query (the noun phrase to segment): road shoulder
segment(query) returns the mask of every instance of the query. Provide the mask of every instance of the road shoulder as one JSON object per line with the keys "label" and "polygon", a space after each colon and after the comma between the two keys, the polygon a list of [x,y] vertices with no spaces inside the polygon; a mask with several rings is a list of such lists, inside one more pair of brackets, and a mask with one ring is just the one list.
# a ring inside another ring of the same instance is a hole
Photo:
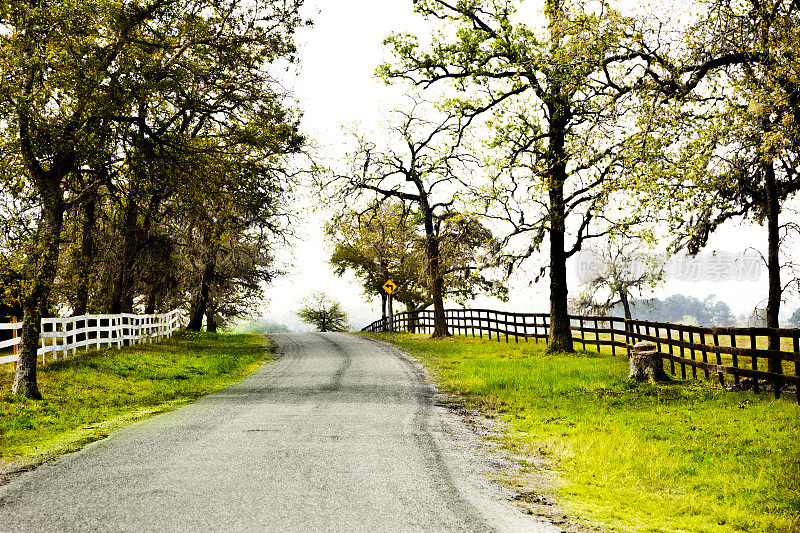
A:
{"label": "road shoulder", "polygon": [[521,471],[519,461],[505,453],[493,438],[504,430],[502,423],[466,406],[458,397],[441,393],[433,376],[418,360],[391,344],[364,335],[369,340],[390,350],[419,377],[426,387],[432,407],[429,421],[431,434],[456,488],[467,503],[474,507],[489,524],[506,531],[530,531],[544,533],[559,533],[565,531],[551,519],[560,519],[560,513],[546,515],[527,502],[524,493],[513,487],[513,481]]}

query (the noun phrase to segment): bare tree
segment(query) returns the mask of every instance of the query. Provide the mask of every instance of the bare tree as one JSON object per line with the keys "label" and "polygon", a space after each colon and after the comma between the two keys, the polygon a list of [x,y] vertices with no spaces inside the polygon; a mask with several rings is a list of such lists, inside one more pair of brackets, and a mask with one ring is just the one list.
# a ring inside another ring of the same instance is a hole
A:
{"label": "bare tree", "polygon": [[[594,303],[593,307],[596,311],[605,312],[618,305],[622,306],[625,318],[631,319],[631,301],[634,293],[640,294],[646,289],[654,286],[663,279],[663,262],[655,256],[645,256],[634,252],[636,245],[632,240],[622,243],[610,240],[605,247],[593,250],[592,258],[593,263],[588,271],[589,275],[584,287],[583,300],[588,299]],[[584,306],[592,306],[584,302]]]}
{"label": "bare tree", "polygon": [[[429,103],[417,101],[410,111],[396,111],[397,123],[390,128],[394,144],[381,149],[375,143],[363,138],[357,138],[357,148],[351,153],[347,172],[336,177],[340,192],[340,201],[350,203],[365,196],[370,201],[376,197],[380,200],[399,199],[411,206],[418,212],[424,230],[425,272],[430,288],[430,296],[434,309],[434,325],[433,338],[441,338],[449,335],[444,310],[445,277],[448,269],[442,260],[442,243],[448,223],[464,215],[458,208],[458,193],[471,187],[468,178],[471,174],[470,167],[477,166],[477,160],[461,144],[465,124],[458,113],[437,113]],[[438,116],[438,120],[420,118],[424,114]]]}

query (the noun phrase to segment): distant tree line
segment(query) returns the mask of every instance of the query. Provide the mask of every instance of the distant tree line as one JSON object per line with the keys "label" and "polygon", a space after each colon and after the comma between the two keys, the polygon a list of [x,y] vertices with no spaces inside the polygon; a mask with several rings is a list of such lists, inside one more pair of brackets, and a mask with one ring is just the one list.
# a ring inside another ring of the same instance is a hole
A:
{"label": "distant tree line", "polygon": [[261,319],[247,325],[243,328],[248,332],[254,334],[259,334],[282,333],[291,331],[286,325],[267,319]]}
{"label": "distant tree line", "polygon": [[[733,326],[737,324],[737,317],[733,315],[728,305],[724,302],[720,301],[713,295],[701,300],[695,297],[679,294],[675,294],[664,299],[652,298],[631,301],[631,314],[634,319],[651,321],[714,327],[718,326],[722,327]],[[620,305],[613,305],[608,314],[612,316],[624,316],[624,311]]]}
{"label": "distant tree line", "polygon": [[22,317],[22,348],[13,390],[34,399],[40,397],[35,376],[41,317],[56,314],[155,312],[181,307],[189,313],[189,329],[216,330],[218,318],[240,315],[260,296],[260,284],[276,273],[270,245],[282,235],[291,178],[289,157],[300,150],[305,140],[298,132],[298,113],[271,71],[295,59],[294,31],[304,23],[298,13],[302,0],[251,2],[240,0],[151,0],[132,2],[117,0],[68,0],[56,2],[11,1],[0,7],[0,90],[0,177],[4,190],[0,207],[0,277],[3,283],[3,315]]}

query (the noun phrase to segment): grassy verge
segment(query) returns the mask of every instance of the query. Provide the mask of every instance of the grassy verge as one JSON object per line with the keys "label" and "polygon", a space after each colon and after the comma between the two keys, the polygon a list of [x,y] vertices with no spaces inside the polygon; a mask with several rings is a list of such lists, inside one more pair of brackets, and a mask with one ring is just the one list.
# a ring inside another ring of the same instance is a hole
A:
{"label": "grassy verge", "polygon": [[153,414],[171,409],[233,382],[251,372],[269,356],[270,350],[263,337],[250,335],[219,335],[199,333],[180,333],[164,343],[88,352],[39,367],[39,386],[45,400],[32,401],[9,394],[13,378],[13,365],[0,365],[0,471],[30,466],[103,437],[116,428]]}
{"label": "grassy verge", "polygon": [[[445,391],[459,395],[470,403],[508,421],[508,430],[500,438],[516,456],[524,458],[525,473],[535,492],[551,490],[561,509],[602,529],[643,532],[735,532],[800,532],[800,409],[788,399],[776,400],[768,395],[727,392],[707,382],[631,386],[626,382],[627,358],[584,352],[572,354],[544,355],[542,343],[505,344],[460,337],[435,342],[418,335],[376,334],[377,338],[393,342],[427,366]],[[555,469],[558,483],[537,483],[542,465]]]}

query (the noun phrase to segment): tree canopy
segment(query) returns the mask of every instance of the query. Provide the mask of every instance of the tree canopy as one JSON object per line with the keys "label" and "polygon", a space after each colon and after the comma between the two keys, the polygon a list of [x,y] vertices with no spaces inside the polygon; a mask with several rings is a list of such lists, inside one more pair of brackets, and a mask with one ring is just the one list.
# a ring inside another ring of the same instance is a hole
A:
{"label": "tree canopy", "polygon": [[[152,0],[142,3],[107,0],[73,1],[58,2],[5,2],[0,10],[0,89],[0,145],[4,151],[2,181],[11,199],[7,215],[23,227],[19,240],[8,234],[2,245],[14,257],[23,281],[20,296],[23,313],[22,350],[13,390],[33,398],[39,397],[35,362],[41,316],[53,303],[80,313],[90,310],[131,311],[136,304],[151,311],[194,299],[197,309],[216,280],[218,297],[230,292],[230,268],[223,277],[211,266],[218,257],[248,271],[240,288],[264,276],[265,256],[247,262],[238,250],[280,227],[281,199],[289,185],[287,158],[304,144],[292,104],[269,70],[274,62],[294,59],[293,31],[304,22],[299,16],[300,0],[253,3],[236,0]],[[198,312],[215,314],[231,302],[216,302]]]}
{"label": "tree canopy", "polygon": [[487,143],[497,154],[498,169],[486,204],[496,206],[495,217],[510,225],[506,245],[517,235],[528,240],[518,251],[504,250],[510,266],[544,247],[548,250],[551,306],[549,350],[572,351],[572,343],[567,312],[568,293],[566,263],[588,240],[631,227],[631,223],[611,200],[621,186],[633,132],[626,123],[632,107],[636,77],[632,73],[637,54],[632,52],[638,34],[632,21],[613,10],[608,2],[563,1],[547,0],[544,4],[544,25],[529,28],[516,13],[517,2],[491,0],[453,3],[437,0],[414,2],[417,12],[445,26],[429,46],[421,47],[414,36],[396,34],[387,39],[397,58],[395,63],[383,67],[382,73],[388,80],[407,80],[419,87],[449,86],[457,95],[448,100],[469,125],[484,119],[493,132]]}

